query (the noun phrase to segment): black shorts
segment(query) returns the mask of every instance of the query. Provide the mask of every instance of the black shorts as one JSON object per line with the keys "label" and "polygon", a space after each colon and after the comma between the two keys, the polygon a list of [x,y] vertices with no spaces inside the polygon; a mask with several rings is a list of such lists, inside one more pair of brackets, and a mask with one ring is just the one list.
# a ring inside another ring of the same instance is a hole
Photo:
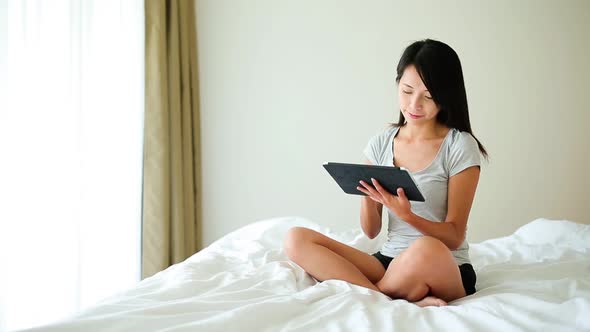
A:
{"label": "black shorts", "polygon": [[[475,287],[476,281],[476,274],[472,265],[468,263],[466,263],[459,266],[460,273],[462,281],[462,283],[467,295],[473,295],[476,291]],[[395,258],[381,254],[381,252],[378,252],[372,255],[376,257],[386,270],[391,262]]]}

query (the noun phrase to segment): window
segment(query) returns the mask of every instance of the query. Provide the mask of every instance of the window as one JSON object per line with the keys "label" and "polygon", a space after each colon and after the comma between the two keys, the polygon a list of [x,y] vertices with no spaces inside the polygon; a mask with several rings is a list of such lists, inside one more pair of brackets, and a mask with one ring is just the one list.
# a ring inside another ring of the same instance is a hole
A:
{"label": "window", "polygon": [[20,329],[48,323],[65,317],[139,281],[140,277],[140,244],[144,79],[144,13],[142,0],[36,0],[2,0],[0,6],[0,262],[0,329]]}

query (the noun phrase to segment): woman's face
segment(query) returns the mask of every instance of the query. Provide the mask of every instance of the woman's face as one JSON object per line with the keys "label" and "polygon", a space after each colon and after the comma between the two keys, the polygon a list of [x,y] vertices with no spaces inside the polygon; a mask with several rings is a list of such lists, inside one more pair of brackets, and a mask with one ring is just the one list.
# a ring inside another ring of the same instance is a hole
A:
{"label": "woman's face", "polygon": [[439,112],[439,108],[433,100],[431,95],[424,84],[414,65],[410,65],[405,69],[398,85],[398,89],[400,108],[407,122],[419,124],[431,121],[436,121],[436,116]]}

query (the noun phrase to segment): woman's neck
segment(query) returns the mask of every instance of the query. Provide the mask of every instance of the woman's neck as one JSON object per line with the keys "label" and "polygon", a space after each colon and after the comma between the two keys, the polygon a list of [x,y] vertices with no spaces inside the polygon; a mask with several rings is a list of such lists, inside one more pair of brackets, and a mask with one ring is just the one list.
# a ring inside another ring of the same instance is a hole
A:
{"label": "woman's neck", "polygon": [[434,121],[434,122],[427,123],[419,125],[407,123],[400,128],[400,133],[403,138],[409,141],[423,141],[435,139],[445,136],[448,131],[447,127]]}

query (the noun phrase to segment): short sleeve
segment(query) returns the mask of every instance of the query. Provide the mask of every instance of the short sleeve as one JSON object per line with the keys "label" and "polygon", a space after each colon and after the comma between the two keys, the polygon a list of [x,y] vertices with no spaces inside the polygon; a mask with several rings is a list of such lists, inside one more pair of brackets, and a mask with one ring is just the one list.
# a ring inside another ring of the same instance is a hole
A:
{"label": "short sleeve", "polygon": [[379,155],[379,151],[381,151],[380,141],[378,135],[375,135],[370,139],[365,148],[363,152],[365,156],[372,164],[377,165],[379,164],[379,160],[381,159]]}
{"label": "short sleeve", "polygon": [[473,136],[466,132],[457,132],[456,137],[450,147],[448,163],[449,178],[472,166],[480,166],[481,162],[480,150],[477,142]]}
{"label": "short sleeve", "polygon": [[377,165],[382,165],[383,155],[386,150],[388,142],[388,138],[391,136],[392,128],[389,128],[380,132],[372,137],[368,142],[363,152],[365,156],[372,164]]}

